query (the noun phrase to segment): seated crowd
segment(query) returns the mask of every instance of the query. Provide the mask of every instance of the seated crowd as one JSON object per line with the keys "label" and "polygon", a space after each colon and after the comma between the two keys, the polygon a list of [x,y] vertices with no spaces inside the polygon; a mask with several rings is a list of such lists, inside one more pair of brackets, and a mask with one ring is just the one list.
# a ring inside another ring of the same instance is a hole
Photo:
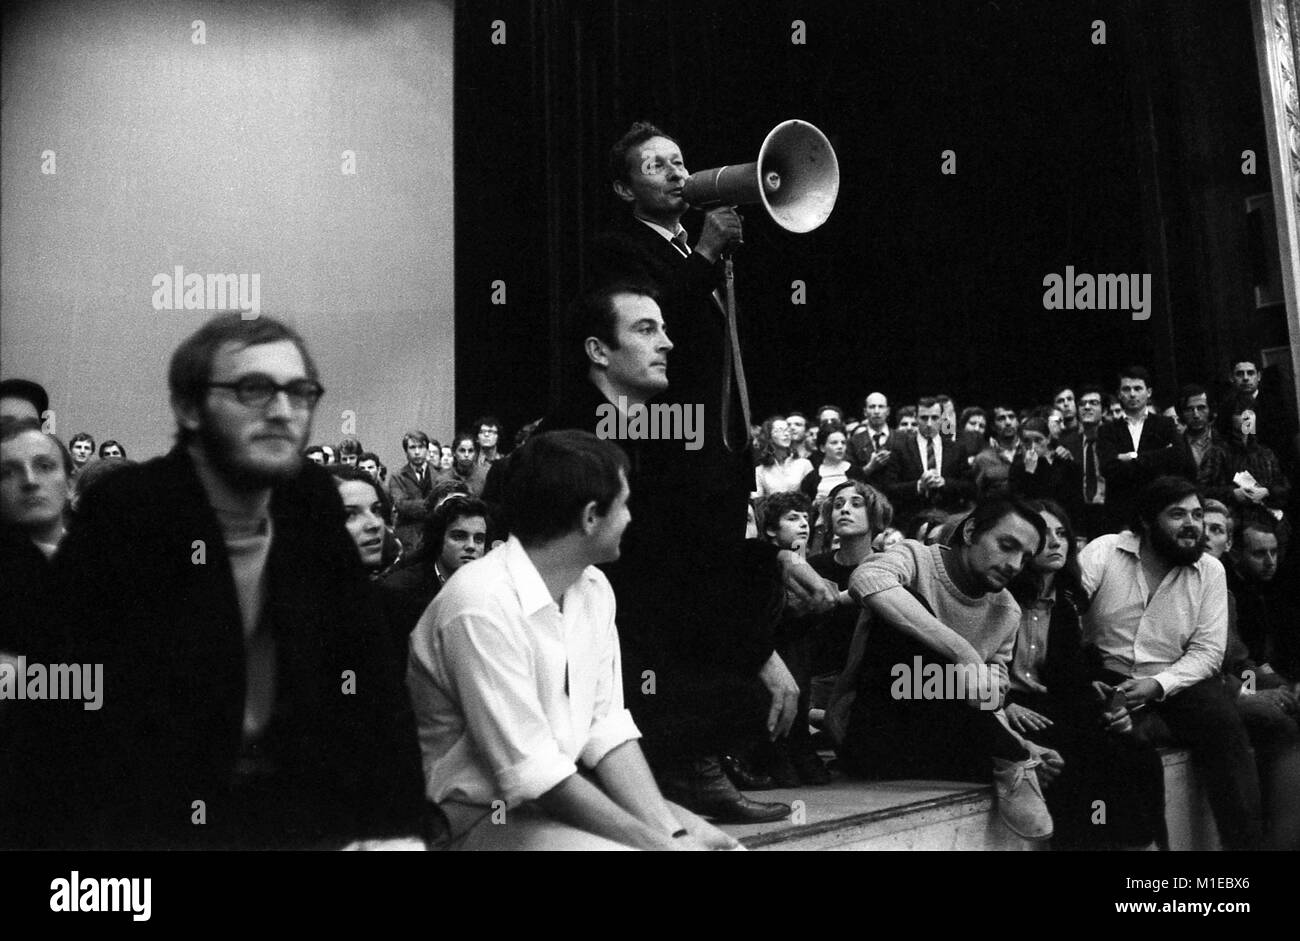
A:
{"label": "seated crowd", "polygon": [[[1004,400],[968,408],[937,394],[898,409],[873,390],[855,422],[836,406],[772,416],[754,429],[749,568],[717,570],[743,586],[735,636],[696,657],[675,657],[678,634],[634,634],[626,556],[666,523],[662,493],[638,504],[661,452],[615,444],[550,417],[503,456],[500,421],[486,415],[444,444],[418,429],[404,434],[394,471],[357,438],[309,446],[312,413],[324,390],[304,339],[270,316],[250,321],[218,315],[176,349],[168,378],[178,440],[170,454],[137,464],[119,443],[77,433],[67,446],[42,426],[49,399],[38,384],[7,379],[0,388],[0,548],[3,570],[0,681],[29,684],[30,664],[101,664],[107,678],[103,703],[0,696],[0,845],[36,847],[364,847],[400,841],[449,848],[734,849],[737,841],[711,824],[783,819],[791,807],[736,793],[824,786],[837,777],[992,782],[1003,822],[1017,835],[1062,849],[1166,846],[1161,745],[1190,749],[1225,849],[1300,849],[1300,578],[1290,553],[1296,444],[1287,416],[1260,392],[1257,360],[1234,362],[1231,393],[1216,406],[1206,385],[1185,385],[1162,415],[1145,368],[1125,366],[1110,392],[1095,384],[1061,387],[1042,405]],[[754,572],[782,565],[827,605],[784,604]],[[611,400],[617,349],[589,334],[593,386]],[[698,703],[736,718],[717,732]],[[742,633],[769,617],[770,638]],[[691,540],[688,513],[673,536]],[[629,288],[609,298],[651,298]]]}

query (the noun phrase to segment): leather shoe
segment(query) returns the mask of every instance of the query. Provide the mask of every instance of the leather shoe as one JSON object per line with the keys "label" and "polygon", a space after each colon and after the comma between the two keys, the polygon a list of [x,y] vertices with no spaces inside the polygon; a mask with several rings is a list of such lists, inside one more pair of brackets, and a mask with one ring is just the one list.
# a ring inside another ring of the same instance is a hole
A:
{"label": "leather shoe", "polygon": [[726,775],[739,790],[768,790],[773,789],[777,786],[771,776],[753,769],[742,759],[737,756],[724,754],[719,756],[719,762]]}
{"label": "leather shoe", "polygon": [[753,801],[742,795],[725,775],[717,757],[696,759],[682,772],[662,775],[660,785],[664,797],[681,805],[695,813],[725,823],[756,823],[777,821],[789,816],[792,808],[786,804]]}

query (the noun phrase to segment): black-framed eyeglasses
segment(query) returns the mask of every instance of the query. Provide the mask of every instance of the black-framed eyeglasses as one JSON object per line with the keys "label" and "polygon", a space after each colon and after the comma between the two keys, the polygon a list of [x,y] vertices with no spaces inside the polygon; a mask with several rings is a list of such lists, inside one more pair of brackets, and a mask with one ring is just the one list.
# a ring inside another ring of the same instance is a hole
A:
{"label": "black-framed eyeglasses", "polygon": [[265,408],[279,392],[287,393],[290,404],[296,408],[310,408],[315,406],[325,390],[320,384],[308,379],[298,379],[286,384],[280,384],[263,375],[251,375],[234,382],[217,383],[213,382],[207,383],[208,388],[221,388],[233,390],[240,403],[248,407]]}

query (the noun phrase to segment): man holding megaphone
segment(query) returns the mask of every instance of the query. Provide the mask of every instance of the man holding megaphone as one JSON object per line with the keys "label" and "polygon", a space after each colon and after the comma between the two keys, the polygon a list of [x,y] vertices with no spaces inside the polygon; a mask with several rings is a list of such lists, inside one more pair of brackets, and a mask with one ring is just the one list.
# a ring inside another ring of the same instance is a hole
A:
{"label": "man holding megaphone", "polygon": [[723,773],[718,758],[756,738],[785,736],[796,718],[798,687],[774,649],[774,630],[783,592],[808,611],[830,609],[837,596],[798,555],[744,539],[752,466],[748,452],[747,402],[733,318],[714,293],[723,284],[723,256],[742,242],[742,222],[726,192],[716,189],[707,196],[723,204],[706,210],[700,237],[692,247],[680,220],[690,207],[690,178],[678,143],[653,125],[638,122],[611,149],[610,175],[613,192],[629,211],[616,228],[597,237],[588,258],[587,286],[632,281],[654,285],[671,349],[667,354],[669,387],[655,401],[695,409],[703,416],[703,445],[694,451],[674,442],[639,443],[642,458],[631,484],[633,526],[622,560],[606,571],[616,592],[626,700],[643,734],[643,745],[666,796],[701,814],[739,822],[779,819],[790,811],[787,805],[753,802],[742,796]]}

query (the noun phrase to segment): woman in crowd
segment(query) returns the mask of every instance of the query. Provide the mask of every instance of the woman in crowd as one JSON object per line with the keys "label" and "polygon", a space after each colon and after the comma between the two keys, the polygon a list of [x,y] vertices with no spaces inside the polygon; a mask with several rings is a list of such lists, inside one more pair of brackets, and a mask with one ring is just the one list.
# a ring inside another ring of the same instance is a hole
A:
{"label": "woman in crowd", "polygon": [[757,465],[755,469],[755,491],[761,499],[776,493],[798,491],[804,478],[814,469],[808,459],[794,457],[791,450],[791,436],[788,424],[783,417],[773,416],[763,423],[757,443]]}
{"label": "woman in crowd", "polygon": [[821,509],[829,493],[850,479],[865,480],[860,468],[847,459],[848,438],[843,426],[836,422],[827,422],[819,428],[817,435],[818,458],[813,469],[802,480],[800,489],[812,504],[814,528],[809,550],[816,552],[829,547],[832,540],[831,532],[824,524]]}
{"label": "woman in crowd", "polygon": [[1165,840],[1163,813],[1163,769],[1157,751],[1132,739],[1132,721],[1122,701],[1110,702],[1116,692],[1098,681],[1089,682],[1096,653],[1083,647],[1081,621],[1089,600],[1081,585],[1077,560],[1077,545],[1068,515],[1057,502],[1045,500],[1031,502],[1044,519],[1047,535],[1036,557],[1009,586],[1022,611],[1010,671],[1010,683],[1005,714],[1012,729],[1058,751],[1065,760],[1064,770],[1044,793],[1055,824],[1054,849],[1142,848]]}
{"label": "woman in crowd", "polygon": [[387,494],[368,473],[350,465],[332,464],[327,469],[335,479],[346,514],[345,525],[357,548],[361,560],[373,580],[394,566],[400,561],[401,545],[386,524],[391,512],[391,505]]}

